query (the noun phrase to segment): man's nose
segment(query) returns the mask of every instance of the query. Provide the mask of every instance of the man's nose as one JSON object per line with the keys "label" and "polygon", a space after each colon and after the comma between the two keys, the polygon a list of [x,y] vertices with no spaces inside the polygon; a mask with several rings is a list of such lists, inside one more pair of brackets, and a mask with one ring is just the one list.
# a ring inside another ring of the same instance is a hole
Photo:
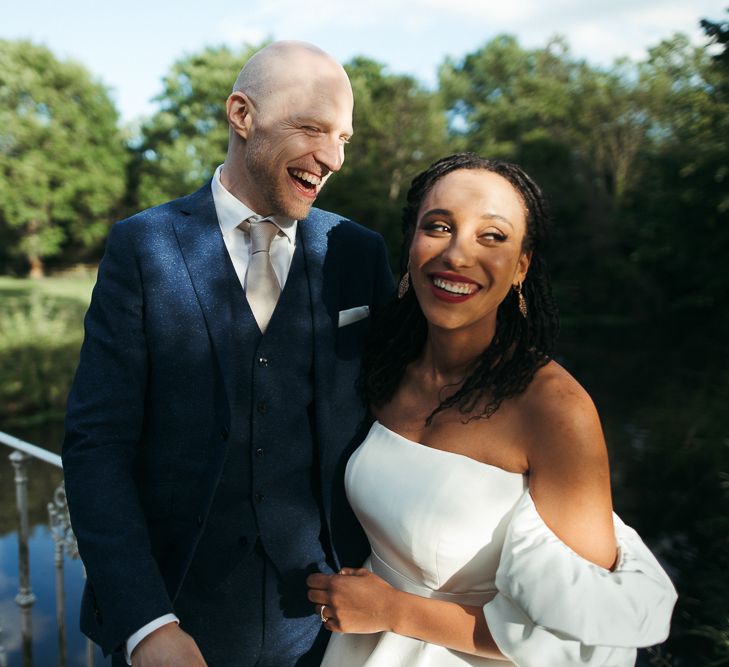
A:
{"label": "man's nose", "polygon": [[336,172],[340,170],[344,161],[344,145],[338,137],[337,139],[327,137],[318,148],[314,156],[317,161],[325,166],[330,172]]}

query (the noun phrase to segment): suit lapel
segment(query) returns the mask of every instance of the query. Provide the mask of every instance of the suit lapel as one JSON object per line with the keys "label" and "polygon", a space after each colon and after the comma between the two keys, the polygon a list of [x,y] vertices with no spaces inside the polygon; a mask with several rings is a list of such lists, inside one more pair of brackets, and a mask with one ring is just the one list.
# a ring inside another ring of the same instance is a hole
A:
{"label": "suit lapel", "polygon": [[325,512],[329,518],[331,491],[327,482],[331,477],[328,455],[328,438],[331,428],[328,409],[336,379],[335,338],[336,340],[340,281],[337,261],[328,242],[329,233],[336,226],[337,217],[323,215],[313,208],[310,215],[299,223],[309,285],[313,324],[314,350],[313,370],[314,388],[315,438],[322,475],[322,490]]}
{"label": "suit lapel", "polygon": [[307,218],[299,222],[310,292],[315,336],[315,349],[333,350],[337,325],[339,286],[338,274],[328,243],[328,234],[334,226],[314,209]]}
{"label": "suit lapel", "polygon": [[173,221],[174,230],[198,301],[204,315],[211,340],[229,399],[236,395],[232,388],[236,387],[234,356],[234,328],[232,304],[234,299],[244,297],[237,281],[231,281],[231,272],[235,275],[218,223],[211,188],[209,183],[195,193],[180,201],[180,213]]}

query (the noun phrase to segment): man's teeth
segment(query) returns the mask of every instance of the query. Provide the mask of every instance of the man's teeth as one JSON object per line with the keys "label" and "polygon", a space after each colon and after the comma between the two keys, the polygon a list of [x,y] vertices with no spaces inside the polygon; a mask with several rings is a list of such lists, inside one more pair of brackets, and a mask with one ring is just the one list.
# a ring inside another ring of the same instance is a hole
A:
{"label": "man's teeth", "polygon": [[291,172],[292,175],[302,180],[315,186],[317,186],[321,183],[322,179],[320,177],[306,171],[296,169],[292,169]]}
{"label": "man's teeth", "polygon": [[466,295],[474,293],[479,287],[473,283],[461,283],[448,281],[434,276],[433,281],[435,286],[448,292],[456,294]]}

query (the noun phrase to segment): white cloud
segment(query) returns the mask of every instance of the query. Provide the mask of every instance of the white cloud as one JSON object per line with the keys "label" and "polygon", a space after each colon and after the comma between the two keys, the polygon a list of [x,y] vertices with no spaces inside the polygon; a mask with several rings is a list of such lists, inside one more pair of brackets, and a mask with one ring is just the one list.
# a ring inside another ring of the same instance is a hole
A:
{"label": "white cloud", "polygon": [[505,24],[512,25],[519,21],[528,19],[540,8],[540,4],[533,0],[517,2],[506,0],[425,0],[424,4],[428,5],[431,9],[459,15],[466,20],[475,20],[494,25]]}
{"label": "white cloud", "polygon": [[[19,650],[22,645],[21,620],[21,610],[13,599],[0,601],[0,618],[2,622],[0,642],[8,653]],[[48,614],[36,610],[31,610],[33,642],[43,642],[54,627],[55,619],[51,619]]]}
{"label": "white cloud", "polygon": [[260,27],[247,25],[242,22],[225,20],[219,24],[220,35],[225,42],[235,44],[245,44],[257,45],[273,35]]}
{"label": "white cloud", "polygon": [[368,2],[354,2],[349,5],[338,0],[319,0],[316,4],[305,7],[299,0],[269,0],[233,14],[224,21],[231,34],[267,36],[273,34],[277,38],[289,38],[320,30],[339,32],[355,28],[376,27],[383,19],[382,13],[392,9],[399,4],[382,0],[368,0]]}
{"label": "white cloud", "polygon": [[618,57],[627,56],[633,59],[643,59],[648,49],[677,32],[688,34],[697,42],[703,38],[698,25],[699,19],[704,16],[719,16],[719,10],[715,2],[704,0],[689,4],[681,0],[618,0],[590,3],[564,0],[555,4],[534,6],[534,13],[528,22],[511,26],[510,31],[515,32],[524,46],[535,47],[544,45],[549,37],[556,34],[564,35],[574,54],[597,64],[609,65]]}

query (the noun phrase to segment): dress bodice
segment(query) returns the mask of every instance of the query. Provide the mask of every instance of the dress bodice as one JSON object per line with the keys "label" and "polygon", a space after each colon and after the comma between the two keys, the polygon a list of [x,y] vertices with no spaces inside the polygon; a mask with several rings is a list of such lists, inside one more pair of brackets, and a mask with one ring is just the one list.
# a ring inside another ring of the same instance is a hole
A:
{"label": "dress bodice", "polygon": [[[482,463],[462,455],[436,449],[411,441],[375,422],[367,438],[351,458],[347,467],[345,482],[349,500],[370,541],[373,569],[391,583],[415,592],[414,588],[427,589],[429,597],[445,597],[449,594],[468,595],[470,602],[462,598],[463,603],[482,604],[495,594],[494,578],[511,512],[525,489],[525,476]],[[401,585],[396,584],[393,578],[400,579]]]}

